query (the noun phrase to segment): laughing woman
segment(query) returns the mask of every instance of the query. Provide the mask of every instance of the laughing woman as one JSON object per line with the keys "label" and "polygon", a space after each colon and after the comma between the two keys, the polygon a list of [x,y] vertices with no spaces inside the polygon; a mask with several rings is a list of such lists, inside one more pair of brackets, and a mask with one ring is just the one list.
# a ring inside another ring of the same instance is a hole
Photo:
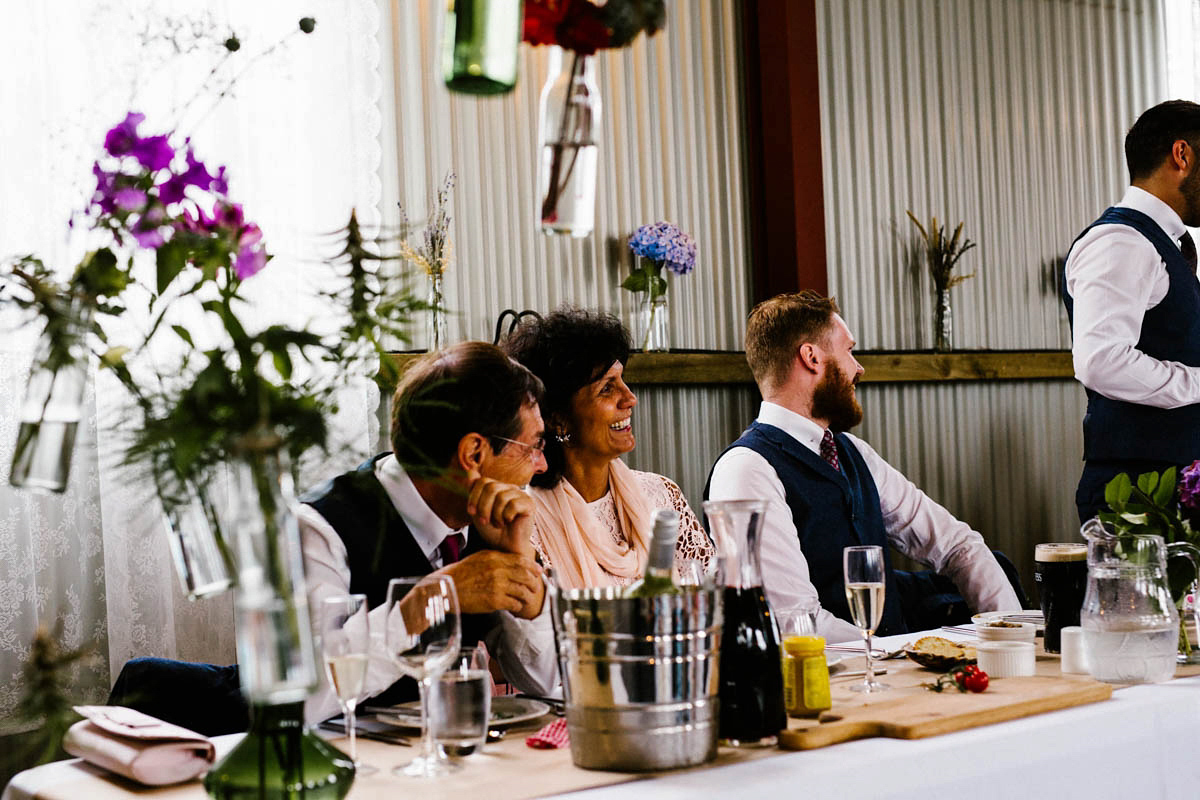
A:
{"label": "laughing woman", "polygon": [[545,452],[548,469],[531,480],[536,507],[534,546],[563,589],[629,584],[641,576],[645,566],[654,510],[669,507],[680,513],[680,528],[676,551],[676,573],[681,577],[697,568],[707,572],[714,556],[711,543],[676,483],[660,474],[631,470],[619,457],[635,448],[632,414],[638,400],[622,378],[631,347],[629,334],[615,317],[566,307],[517,328],[505,345],[510,355],[537,375],[546,386],[541,409],[547,430]]}

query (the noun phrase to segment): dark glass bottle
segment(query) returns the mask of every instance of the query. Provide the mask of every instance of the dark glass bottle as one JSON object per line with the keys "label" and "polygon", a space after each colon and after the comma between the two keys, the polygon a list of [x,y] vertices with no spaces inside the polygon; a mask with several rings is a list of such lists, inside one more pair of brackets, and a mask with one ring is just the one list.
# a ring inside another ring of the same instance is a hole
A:
{"label": "dark glass bottle", "polygon": [[491,95],[509,92],[514,88],[517,75],[518,51],[522,26],[522,0],[449,0],[443,36],[443,70],[445,83],[452,91],[480,95]]}
{"label": "dark glass bottle", "polygon": [[355,768],[348,757],[304,726],[303,719],[303,701],[278,705],[256,704],[251,706],[251,726],[245,738],[204,777],[204,786],[209,795],[220,800],[340,800],[348,793],[355,776]]}
{"label": "dark glass bottle", "polygon": [[758,500],[705,501],[704,506],[721,561],[721,571],[725,587],[723,599],[724,617],[719,665],[719,738],[726,744],[736,746],[767,746],[776,744],[778,732],[788,726],[784,700],[778,627],[767,602],[761,576],[759,544],[766,503]]}
{"label": "dark glass bottle", "polygon": [[768,607],[763,588],[759,586],[745,588],[726,587],[724,593],[724,621],[720,657],[720,711],[719,738],[731,745],[773,745],[779,731],[786,728],[787,720],[784,702],[779,642],[777,627]]}

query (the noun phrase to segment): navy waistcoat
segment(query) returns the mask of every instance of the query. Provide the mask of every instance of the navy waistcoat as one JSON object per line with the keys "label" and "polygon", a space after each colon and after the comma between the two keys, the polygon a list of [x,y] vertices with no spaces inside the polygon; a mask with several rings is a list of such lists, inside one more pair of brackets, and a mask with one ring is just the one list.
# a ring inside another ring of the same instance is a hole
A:
{"label": "navy waistcoat", "polygon": [[[345,545],[351,577],[349,592],[365,594],[372,609],[386,602],[388,582],[393,578],[425,575],[435,571],[426,555],[414,539],[374,472],[376,463],[384,453],[302,495],[300,500],[313,507],[328,521]],[[463,647],[474,645],[499,623],[494,614],[461,614]],[[376,702],[386,704],[416,699],[418,691],[412,678],[403,678],[376,698]],[[482,549],[480,535],[472,531],[460,556],[460,560]]]}
{"label": "navy waistcoat", "polygon": [[[1139,460],[1187,464],[1200,457],[1200,404],[1165,409],[1110,399],[1087,388],[1087,410],[1083,422],[1084,460]],[[1169,289],[1160,303],[1145,313],[1137,349],[1155,359],[1178,362],[1200,368],[1200,284],[1179,248],[1148,215],[1132,209],[1112,206],[1083,233],[1100,224],[1122,224],[1132,227],[1147,238],[1164,260],[1169,280]],[[1062,287],[1062,298],[1073,328],[1073,299],[1067,291],[1064,260]]]}
{"label": "navy waistcoat", "polygon": [[[844,587],[843,548],[855,545],[880,545],[883,549],[886,571],[885,605],[882,620],[876,631],[877,635],[889,635],[907,632],[893,572],[877,489],[864,460],[845,434],[833,434],[842,470],[836,470],[818,455],[802,445],[781,429],[755,421],[728,449],[745,447],[759,454],[772,466],[783,485],[803,552],[808,563],[811,580],[817,590],[822,607],[842,619],[852,622]],[[710,493],[706,483],[705,498]]]}

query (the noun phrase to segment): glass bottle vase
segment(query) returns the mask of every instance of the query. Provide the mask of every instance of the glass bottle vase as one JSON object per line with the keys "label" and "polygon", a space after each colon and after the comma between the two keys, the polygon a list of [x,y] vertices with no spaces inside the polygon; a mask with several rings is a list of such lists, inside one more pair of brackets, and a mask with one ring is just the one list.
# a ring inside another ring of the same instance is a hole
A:
{"label": "glass bottle vase", "polygon": [[236,572],[229,544],[224,536],[216,509],[206,493],[197,492],[186,482],[179,491],[169,495],[160,488],[159,494],[163,505],[163,518],[169,546],[182,589],[190,601],[222,593],[233,585]]}
{"label": "glass bottle vase", "polygon": [[91,313],[72,308],[62,326],[55,327],[55,333],[45,332],[38,344],[24,399],[19,411],[19,424],[9,480],[12,486],[43,492],[63,492],[67,485],[75,436],[83,411],[83,400],[87,381],[88,365],[85,337],[91,322]]}
{"label": "glass bottle vase", "polygon": [[665,352],[669,350],[669,308],[665,294],[659,294],[652,297],[650,292],[644,292],[639,303],[637,333],[639,346],[645,352]]}
{"label": "glass bottle vase", "polygon": [[448,331],[444,293],[444,275],[438,274],[430,276],[430,285],[427,299],[426,334],[427,349],[431,352],[438,351],[448,344]]}
{"label": "glass bottle vase", "polygon": [[598,157],[598,142],[602,105],[595,77],[595,56],[569,51],[569,58],[560,47],[551,47],[549,74],[541,94],[539,117],[539,146],[541,151],[538,180],[540,230],[545,234],[567,234],[576,238],[587,237],[593,231]]}
{"label": "glass bottle vase", "polygon": [[206,774],[203,785],[210,796],[222,800],[337,800],[346,796],[354,779],[356,769],[349,758],[310,730],[303,723],[303,701],[276,705],[258,703],[252,704],[250,729],[238,745]]}
{"label": "glass bottle vase", "polygon": [[237,574],[237,652],[243,694],[253,703],[273,704],[302,702],[317,684],[317,670],[307,601],[292,476],[285,466],[281,440],[273,434],[249,435],[239,445],[233,465],[233,505],[232,538]]}
{"label": "glass bottle vase", "polygon": [[522,0],[450,0],[444,20],[443,41],[443,74],[446,87],[455,92],[478,95],[492,95],[506,93],[514,88],[517,76],[518,50],[522,28]]}
{"label": "glass bottle vase", "polygon": [[950,352],[953,348],[953,321],[949,290],[942,290],[937,293],[935,314],[934,337],[935,341],[934,346],[935,352]]}

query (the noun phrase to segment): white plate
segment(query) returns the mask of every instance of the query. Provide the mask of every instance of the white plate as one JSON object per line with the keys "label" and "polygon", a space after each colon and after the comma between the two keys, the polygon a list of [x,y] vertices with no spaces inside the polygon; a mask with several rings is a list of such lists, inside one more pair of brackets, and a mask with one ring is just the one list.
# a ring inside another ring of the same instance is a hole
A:
{"label": "white plate", "polygon": [[[504,695],[491,697],[491,712],[488,727],[503,727],[538,718],[550,711],[550,706],[543,702],[529,698]],[[376,711],[376,719],[397,727],[416,729],[420,729],[420,703],[415,701],[391,707],[385,711]]]}
{"label": "white plate", "polygon": [[997,620],[1002,620],[1014,622],[1028,622],[1036,625],[1036,635],[1041,636],[1044,632],[1044,621],[1041,609],[1025,609],[1018,612],[983,612],[972,616],[971,621],[977,625],[984,625]]}

